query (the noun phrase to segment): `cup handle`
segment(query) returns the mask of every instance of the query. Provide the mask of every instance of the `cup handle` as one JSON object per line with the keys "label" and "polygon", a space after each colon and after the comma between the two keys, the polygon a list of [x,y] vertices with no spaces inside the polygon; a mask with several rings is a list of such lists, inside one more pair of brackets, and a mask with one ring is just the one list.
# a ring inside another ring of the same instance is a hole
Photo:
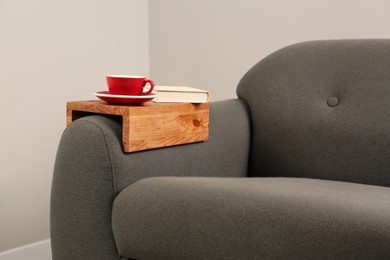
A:
{"label": "cup handle", "polygon": [[149,79],[145,79],[144,84],[144,88],[146,84],[149,83],[150,85],[150,89],[146,92],[142,92],[142,95],[147,95],[151,93],[153,91],[154,87],[154,83],[153,81]]}

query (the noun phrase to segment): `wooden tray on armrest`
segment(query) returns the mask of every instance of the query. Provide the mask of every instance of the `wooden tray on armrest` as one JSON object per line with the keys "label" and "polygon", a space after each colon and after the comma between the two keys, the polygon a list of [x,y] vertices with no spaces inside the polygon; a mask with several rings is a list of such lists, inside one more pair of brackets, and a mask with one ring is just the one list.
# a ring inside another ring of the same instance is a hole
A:
{"label": "wooden tray on armrest", "polygon": [[209,132],[209,103],[196,104],[186,103],[160,103],[148,102],[141,106],[111,105],[103,101],[95,100],[90,101],[75,101],[67,102],[67,125],[71,124],[75,119],[92,114],[99,114],[116,115],[122,117],[122,140],[124,152],[133,152],[164,147],[203,141],[208,140]]}

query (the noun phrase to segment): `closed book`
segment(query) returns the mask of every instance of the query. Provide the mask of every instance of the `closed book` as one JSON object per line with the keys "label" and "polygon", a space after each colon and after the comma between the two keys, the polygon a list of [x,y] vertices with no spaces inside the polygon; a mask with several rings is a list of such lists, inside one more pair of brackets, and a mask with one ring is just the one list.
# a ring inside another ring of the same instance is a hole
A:
{"label": "closed book", "polygon": [[166,102],[173,103],[177,102],[184,103],[205,103],[210,101],[210,95],[209,91],[190,87],[176,86],[155,86],[154,89],[157,93],[157,97],[153,101],[160,103]]}

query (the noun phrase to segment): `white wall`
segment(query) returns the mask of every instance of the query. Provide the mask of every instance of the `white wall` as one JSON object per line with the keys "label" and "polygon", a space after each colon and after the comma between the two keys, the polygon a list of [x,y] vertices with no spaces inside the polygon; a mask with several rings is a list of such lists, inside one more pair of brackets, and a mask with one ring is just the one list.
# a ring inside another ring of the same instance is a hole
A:
{"label": "white wall", "polygon": [[93,92],[106,89],[104,75],[112,73],[149,74],[148,5],[147,0],[85,0],[81,1],[71,0],[64,1],[42,0],[0,0],[0,140],[0,251],[49,238],[49,211],[50,189],[55,155],[60,136],[65,127],[66,101],[77,100],[94,99]]}
{"label": "white wall", "polygon": [[149,0],[151,76],[158,84],[186,85],[209,89],[212,93],[212,100],[217,100],[235,97],[235,90],[238,82],[246,71],[262,58],[280,48],[293,43],[310,40],[345,38],[390,38],[390,1],[386,0],[314,0],[210,0]]}

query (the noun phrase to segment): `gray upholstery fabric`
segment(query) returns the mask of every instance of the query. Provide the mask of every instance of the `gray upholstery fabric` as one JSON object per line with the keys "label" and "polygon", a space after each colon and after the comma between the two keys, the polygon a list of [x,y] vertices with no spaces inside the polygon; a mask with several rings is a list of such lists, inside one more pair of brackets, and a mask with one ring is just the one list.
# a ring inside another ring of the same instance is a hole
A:
{"label": "gray upholstery fabric", "polygon": [[62,137],[59,147],[54,171],[51,202],[51,238],[53,259],[118,259],[118,254],[112,233],[111,220],[112,203],[116,195],[123,189],[140,179],[152,176],[209,176],[242,177],[247,175],[247,168],[249,152],[250,124],[246,104],[241,100],[229,100],[210,104],[210,133],[209,140],[205,142],[127,154],[122,152],[121,141],[121,123],[118,119],[101,116],[89,116],[75,121],[67,128]]}
{"label": "gray upholstery fabric", "polygon": [[113,122],[107,118],[95,117],[73,123],[63,134],[58,150],[53,179],[51,201],[51,236],[52,256],[53,260],[70,259],[118,259],[117,251],[111,230],[111,205],[115,195],[114,183],[115,183],[110,153],[107,146],[107,142],[105,134],[108,130],[102,130],[98,124],[107,124],[106,128],[113,126]]}
{"label": "gray upholstery fabric", "polygon": [[64,132],[58,150],[53,179],[51,203],[51,236],[53,259],[123,259],[127,257],[147,259],[390,259],[390,119],[390,40],[339,40],[310,42],[293,45],[276,52],[254,66],[240,81],[237,92],[240,99],[211,103],[210,120],[210,140],[205,142],[127,154],[121,151],[121,122],[117,117],[89,116],[75,121]]}
{"label": "gray upholstery fabric", "polygon": [[113,230],[119,250],[124,256],[140,259],[390,259],[390,195],[389,188],[376,186],[330,181],[299,178],[236,178],[158,177],[141,180],[122,191],[115,200],[113,211]]}
{"label": "gray upholstery fabric", "polygon": [[239,84],[237,91],[238,96],[248,102],[251,112],[253,131],[250,170],[250,176],[282,176],[318,178],[390,186],[390,72],[390,40],[332,40],[301,43],[284,48],[268,56],[253,67],[243,78]]}

